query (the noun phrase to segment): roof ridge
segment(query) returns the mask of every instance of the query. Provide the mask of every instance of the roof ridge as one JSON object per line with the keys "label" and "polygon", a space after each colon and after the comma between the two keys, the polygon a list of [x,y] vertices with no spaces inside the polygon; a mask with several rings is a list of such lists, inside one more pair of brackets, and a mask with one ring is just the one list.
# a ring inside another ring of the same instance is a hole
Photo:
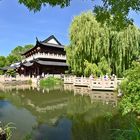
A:
{"label": "roof ridge", "polygon": [[[53,39],[60,45],[62,45],[56,38],[54,35],[49,36],[47,39],[46,39],[40,42],[43,43],[48,43],[48,40],[49,42],[52,38]],[[49,43],[51,44],[52,44],[54,43]]]}

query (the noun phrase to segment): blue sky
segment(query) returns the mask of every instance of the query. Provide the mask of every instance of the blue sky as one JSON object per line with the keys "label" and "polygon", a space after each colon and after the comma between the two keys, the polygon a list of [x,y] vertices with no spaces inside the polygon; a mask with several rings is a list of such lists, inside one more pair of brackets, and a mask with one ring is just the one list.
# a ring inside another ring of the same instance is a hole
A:
{"label": "blue sky", "polygon": [[[35,39],[37,36],[39,40],[43,40],[45,39],[52,34],[56,36],[61,43],[65,45],[69,43],[69,38],[68,33],[69,27],[72,21],[73,17],[80,14],[81,12],[94,9],[93,8],[93,2],[90,1],[92,0],[72,0],[71,6],[70,6],[66,8],[62,9],[58,7],[53,7],[48,6],[44,8],[39,12],[35,13],[29,11],[25,6],[18,4],[17,0],[4,0],[0,1],[0,55],[8,55],[12,49],[19,45],[24,46],[22,45],[31,44],[35,44]],[[140,14],[135,14],[134,12],[129,15],[134,18],[135,24],[140,27]]]}

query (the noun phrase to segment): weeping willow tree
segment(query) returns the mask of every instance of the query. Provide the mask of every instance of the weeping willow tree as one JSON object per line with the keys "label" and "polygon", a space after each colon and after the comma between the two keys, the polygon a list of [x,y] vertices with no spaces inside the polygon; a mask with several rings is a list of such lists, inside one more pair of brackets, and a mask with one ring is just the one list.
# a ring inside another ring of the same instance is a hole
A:
{"label": "weeping willow tree", "polygon": [[112,73],[122,77],[122,73],[131,66],[132,61],[137,59],[139,55],[140,51],[140,30],[136,27],[133,25],[131,25],[124,29],[120,31],[114,30],[112,30],[111,26],[107,25],[107,23],[102,24],[98,22],[97,22],[96,18],[92,12],[88,12],[86,13],[82,13],[81,15],[74,18],[70,27],[70,43],[68,47],[66,48],[67,56],[67,61],[71,67],[72,71],[77,75],[83,75],[84,73],[85,68],[86,68],[84,64],[85,60],[92,64],[94,63],[96,64],[100,64],[102,58],[105,58],[107,62],[108,66],[112,71]]}

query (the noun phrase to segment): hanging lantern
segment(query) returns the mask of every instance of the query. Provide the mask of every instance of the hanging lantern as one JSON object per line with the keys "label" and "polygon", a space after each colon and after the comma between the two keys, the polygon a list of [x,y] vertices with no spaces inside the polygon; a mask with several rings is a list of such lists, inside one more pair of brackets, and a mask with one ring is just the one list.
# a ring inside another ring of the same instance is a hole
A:
{"label": "hanging lantern", "polygon": [[37,50],[40,50],[40,47],[37,47]]}

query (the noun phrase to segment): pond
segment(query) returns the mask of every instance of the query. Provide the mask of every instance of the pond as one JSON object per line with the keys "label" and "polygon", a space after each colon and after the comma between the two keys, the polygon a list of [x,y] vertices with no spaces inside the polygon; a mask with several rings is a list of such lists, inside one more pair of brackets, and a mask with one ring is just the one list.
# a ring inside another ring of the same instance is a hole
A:
{"label": "pond", "polygon": [[41,89],[36,87],[32,87],[28,85],[16,86],[10,86],[0,86],[0,121],[4,124],[11,122],[15,123],[16,129],[14,131],[12,139],[15,140],[77,140],[117,140],[116,136],[116,130],[121,129],[123,130],[131,128],[131,122],[135,120],[132,116],[122,117],[119,113],[117,105],[117,98],[116,93],[111,92],[91,91],[84,87],[74,87],[71,85],[58,86],[50,88]]}

